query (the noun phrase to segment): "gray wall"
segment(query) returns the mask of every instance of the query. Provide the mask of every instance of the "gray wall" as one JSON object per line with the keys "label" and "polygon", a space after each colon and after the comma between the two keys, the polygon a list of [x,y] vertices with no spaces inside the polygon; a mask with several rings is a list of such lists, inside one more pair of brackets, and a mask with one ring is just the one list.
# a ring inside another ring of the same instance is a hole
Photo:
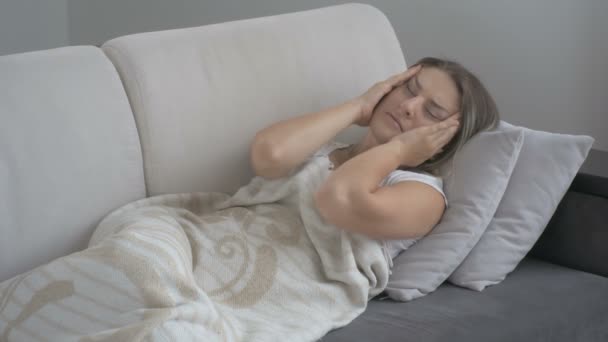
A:
{"label": "gray wall", "polygon": [[[500,1],[468,0],[368,0],[367,2],[383,11],[392,23],[400,40],[408,65],[427,55],[445,57],[459,61],[477,74],[495,97],[503,118],[510,122],[535,129],[574,134],[587,134],[596,138],[595,148],[608,152],[608,102],[605,98],[608,88],[608,20],[608,0],[522,0]],[[321,0],[297,1],[277,0],[221,1],[199,0],[67,0],[69,44],[99,44],[111,38],[132,33],[202,25],[309,9],[349,2]],[[41,39],[48,44],[62,44],[61,25],[57,24],[54,29],[55,36]],[[61,4],[53,12],[53,23],[59,23]],[[11,17],[14,26],[25,31],[27,26]],[[0,17],[0,28],[9,27],[3,20],[11,16],[3,13]],[[32,42],[24,43],[24,48],[41,44],[31,37]],[[26,22],[40,20],[36,15]],[[18,2],[31,5],[32,0]],[[19,4],[21,11],[29,6]]]}
{"label": "gray wall", "polygon": [[4,55],[29,51],[46,49],[69,45],[68,33],[67,0],[0,0],[0,55]]}
{"label": "gray wall", "polygon": [[[408,64],[428,55],[455,59],[471,69],[481,78],[495,98],[504,119],[515,124],[555,132],[590,135],[596,138],[595,148],[608,151],[608,103],[605,99],[608,88],[608,20],[608,0],[522,0],[500,1],[468,0],[410,0],[406,1],[370,0],[366,2],[373,5],[385,13],[395,28]],[[70,43],[100,43],[110,38],[130,33],[201,25],[302,10],[348,2],[315,0],[303,1],[269,0],[245,1],[228,0],[218,1],[184,0],[167,2],[163,0],[108,0],[102,1],[69,0]]]}

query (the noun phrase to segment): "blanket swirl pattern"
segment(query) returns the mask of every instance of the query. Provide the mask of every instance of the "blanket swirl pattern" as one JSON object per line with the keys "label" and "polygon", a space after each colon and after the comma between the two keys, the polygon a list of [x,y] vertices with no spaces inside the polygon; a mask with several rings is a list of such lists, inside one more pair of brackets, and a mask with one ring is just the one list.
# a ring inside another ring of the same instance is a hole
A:
{"label": "blanket swirl pattern", "polygon": [[132,202],[108,214],[97,226],[86,249],[70,254],[0,283],[0,341],[316,341],[331,330],[348,324],[365,310],[369,299],[379,294],[387,284],[390,268],[380,241],[340,229],[324,221],[315,208],[312,194],[328,175],[328,159],[314,158],[288,177],[272,180],[255,177],[232,196],[218,192],[205,192],[161,195]]}

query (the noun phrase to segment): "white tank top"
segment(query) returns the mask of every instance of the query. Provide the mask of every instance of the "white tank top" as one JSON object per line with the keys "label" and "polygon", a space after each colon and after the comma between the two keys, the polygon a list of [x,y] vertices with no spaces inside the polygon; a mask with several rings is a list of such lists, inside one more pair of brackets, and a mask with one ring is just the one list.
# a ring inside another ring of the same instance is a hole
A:
{"label": "white tank top", "polygon": [[[443,197],[447,208],[448,204],[447,199],[443,190],[443,182],[441,178],[430,174],[403,170],[395,170],[386,176],[380,184],[380,186],[385,186],[394,184],[403,181],[418,181],[430,185],[440,193]],[[418,241],[421,237],[420,238],[396,240],[383,240],[385,254],[392,259]],[[313,158],[328,158],[330,153],[335,149],[350,146],[347,144],[332,140],[325,144],[316,152],[311,156],[309,160]],[[333,165],[330,160],[329,166],[333,168]]]}

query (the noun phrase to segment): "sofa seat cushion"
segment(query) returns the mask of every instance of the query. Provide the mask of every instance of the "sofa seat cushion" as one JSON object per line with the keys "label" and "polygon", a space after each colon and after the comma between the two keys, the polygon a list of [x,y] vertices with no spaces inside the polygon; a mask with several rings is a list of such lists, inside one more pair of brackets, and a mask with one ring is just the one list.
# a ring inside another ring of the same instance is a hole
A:
{"label": "sofa seat cushion", "polygon": [[455,342],[460,341],[569,341],[608,341],[608,278],[548,263],[528,256],[502,283],[487,288],[481,293],[445,283],[434,292],[424,297],[405,303],[389,300],[371,300],[366,311],[347,326],[330,332],[321,340],[330,342],[345,341],[432,341],[436,342],[445,341]]}

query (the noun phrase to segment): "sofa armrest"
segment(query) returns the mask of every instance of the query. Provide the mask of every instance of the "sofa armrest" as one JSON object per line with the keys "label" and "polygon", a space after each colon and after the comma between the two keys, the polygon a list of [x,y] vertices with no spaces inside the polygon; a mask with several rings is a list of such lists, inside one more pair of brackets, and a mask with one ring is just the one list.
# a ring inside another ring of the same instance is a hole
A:
{"label": "sofa armrest", "polygon": [[608,277],[608,225],[608,176],[603,176],[585,173],[581,170],[577,175],[547,226],[545,230],[529,254],[534,257],[560,265]]}

